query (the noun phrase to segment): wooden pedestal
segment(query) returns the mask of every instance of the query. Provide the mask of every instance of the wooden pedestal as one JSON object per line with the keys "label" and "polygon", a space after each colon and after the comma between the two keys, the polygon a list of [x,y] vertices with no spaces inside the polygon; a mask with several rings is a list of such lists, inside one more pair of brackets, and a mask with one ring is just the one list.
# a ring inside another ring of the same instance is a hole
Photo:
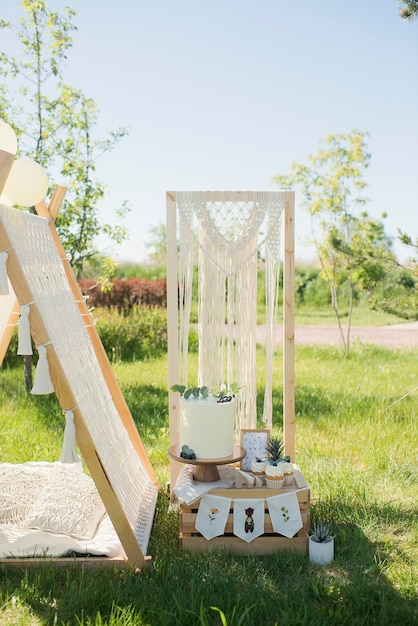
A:
{"label": "wooden pedestal", "polygon": [[[217,489],[210,492],[215,495],[227,497],[232,499],[230,512],[224,534],[208,541],[196,530],[195,526],[200,500],[189,506],[182,503],[180,511],[180,546],[186,551],[194,551],[203,552],[209,549],[226,549],[241,555],[266,555],[283,550],[294,550],[303,554],[308,554],[308,537],[310,525],[310,489],[300,470],[295,470],[294,482],[292,486],[275,489],[262,488],[256,489]],[[278,534],[273,531],[267,504],[265,504],[264,534],[248,543],[233,535],[233,513],[234,499],[242,499],[265,498],[289,492],[296,490],[303,523],[302,529],[291,539]]]}
{"label": "wooden pedestal", "polygon": [[168,452],[169,456],[180,463],[193,465],[195,467],[193,475],[194,480],[201,482],[214,482],[220,480],[220,475],[217,466],[232,464],[240,460],[246,456],[246,450],[238,445],[233,445],[233,454],[225,457],[214,459],[204,459],[200,458],[194,459],[186,459],[180,456],[181,449],[178,444],[169,448]]}

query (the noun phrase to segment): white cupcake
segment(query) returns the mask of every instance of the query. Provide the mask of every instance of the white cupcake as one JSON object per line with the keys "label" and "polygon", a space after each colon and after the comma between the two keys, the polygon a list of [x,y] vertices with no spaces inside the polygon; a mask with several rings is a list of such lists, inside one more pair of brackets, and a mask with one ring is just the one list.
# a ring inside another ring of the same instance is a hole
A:
{"label": "white cupcake", "polygon": [[283,465],[284,469],[284,484],[285,486],[289,486],[293,485],[293,480],[294,474],[293,463],[284,461]]}
{"label": "white cupcake", "polygon": [[263,460],[255,458],[252,462],[251,465],[251,472],[256,475],[260,475],[264,476],[265,475],[265,471],[267,464],[267,460]]}
{"label": "white cupcake", "polygon": [[266,484],[268,488],[275,489],[279,489],[283,487],[284,481],[284,470],[282,462],[275,465],[268,463],[265,470],[266,478]]}

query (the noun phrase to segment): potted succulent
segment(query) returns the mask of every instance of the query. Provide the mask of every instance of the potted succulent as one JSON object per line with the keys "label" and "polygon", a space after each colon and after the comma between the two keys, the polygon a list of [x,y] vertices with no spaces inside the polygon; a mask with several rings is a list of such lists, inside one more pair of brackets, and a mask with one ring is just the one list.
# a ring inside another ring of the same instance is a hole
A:
{"label": "potted succulent", "polygon": [[334,536],[332,533],[332,528],[330,522],[326,521],[317,521],[313,523],[311,535],[309,537],[309,558],[311,562],[322,564],[327,564],[332,562],[334,558]]}

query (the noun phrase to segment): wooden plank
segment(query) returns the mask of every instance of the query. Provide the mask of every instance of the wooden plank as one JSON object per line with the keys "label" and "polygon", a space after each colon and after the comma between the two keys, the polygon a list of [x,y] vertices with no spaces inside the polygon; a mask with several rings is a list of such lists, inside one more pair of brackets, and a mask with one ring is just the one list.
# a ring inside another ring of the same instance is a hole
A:
{"label": "wooden plank", "polygon": [[[218,489],[210,491],[209,494],[217,495],[233,499],[248,499],[254,498],[259,499],[271,497],[277,495],[293,492],[295,491],[300,505],[303,504],[308,505],[310,501],[310,490],[308,489],[299,490],[295,487],[284,488],[278,490],[265,488],[251,489]],[[198,503],[194,503],[192,506],[197,507]],[[183,504],[182,506],[187,506]]]}
{"label": "wooden plank", "polygon": [[[171,386],[180,383],[180,368],[178,356],[178,343],[179,339],[178,326],[179,321],[178,308],[177,241],[176,192],[170,191],[166,193],[166,236],[167,256],[166,260],[167,266],[167,320],[168,342],[168,372],[169,406],[169,422],[170,448],[179,443],[178,420],[180,401],[180,395],[171,391]],[[177,461],[170,457],[170,485],[175,485],[181,466]]]}
{"label": "wooden plank", "polygon": [[[20,570],[31,571],[39,569],[40,566],[47,566],[52,565],[58,568],[63,568],[67,569],[71,567],[83,567],[84,570],[91,571],[103,568],[109,568],[126,569],[127,565],[126,559],[115,557],[102,557],[98,556],[90,557],[78,556],[76,557],[47,557],[25,558],[12,558],[0,559],[0,565],[5,565],[9,568],[15,570]],[[146,568],[150,562],[150,557],[145,557]]]}
{"label": "wooden plank", "polygon": [[283,331],[283,412],[284,426],[283,424],[285,452],[290,456],[292,461],[296,462],[295,447],[295,389],[294,372],[295,368],[294,355],[294,271],[294,192],[286,192],[284,212],[285,221],[284,240],[284,268]]}
{"label": "wooden plank", "polygon": [[[29,317],[32,336],[36,345],[46,345],[48,362],[52,381],[58,399],[63,410],[73,410],[77,436],[77,442],[109,515],[127,556],[131,567],[145,567],[145,559],[131,526],[121,505],[116,496],[98,457],[95,446],[73,394],[53,345],[49,341],[49,336],[36,303],[31,305]],[[34,300],[33,296],[17,257],[2,223],[0,221],[0,250],[9,250],[8,267],[8,274],[18,301],[21,305]]]}
{"label": "wooden plank", "polygon": [[279,536],[275,537],[260,537],[247,544],[247,543],[237,537],[215,537],[208,542],[206,539],[197,537],[180,537],[180,542],[182,549],[186,551],[205,552],[209,550],[217,550],[221,549],[230,551],[240,555],[250,555],[265,556],[285,550],[295,551],[301,554],[307,554],[308,548],[308,538],[307,534],[305,536],[297,537],[291,539]]}
{"label": "wooden plank", "polygon": [[3,335],[0,340],[0,366],[2,364],[9,346],[13,333],[19,319],[20,313],[20,306],[18,302],[16,302],[11,313],[9,317],[8,324],[4,330]]}
{"label": "wooden plank", "polygon": [[0,150],[0,195],[2,194],[12,167],[15,160],[15,155],[12,154],[3,150]]}
{"label": "wooden plank", "polygon": [[[234,201],[239,202],[258,202],[263,200],[265,196],[266,191],[239,191],[227,190],[223,191],[217,190],[209,190],[205,191],[201,191],[203,202],[230,202]],[[175,192],[170,191],[169,194],[175,196]],[[271,193],[271,190],[266,193]]]}

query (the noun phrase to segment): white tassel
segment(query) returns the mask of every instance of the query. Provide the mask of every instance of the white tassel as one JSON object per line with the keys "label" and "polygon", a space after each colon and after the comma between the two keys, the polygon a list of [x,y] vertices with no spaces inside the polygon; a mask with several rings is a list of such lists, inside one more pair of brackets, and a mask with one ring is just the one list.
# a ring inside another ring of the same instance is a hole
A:
{"label": "white tassel", "polygon": [[29,319],[30,307],[29,305],[21,305],[21,314],[18,326],[18,344],[17,355],[33,355],[31,339]]}
{"label": "white tassel", "polygon": [[51,381],[48,363],[47,358],[47,351],[46,346],[42,345],[38,346],[39,358],[35,372],[35,378],[33,387],[31,393],[35,395],[39,395],[48,394],[54,392],[54,388]]}
{"label": "white tassel", "polygon": [[76,430],[74,422],[74,416],[73,411],[67,410],[65,413],[66,422],[62,451],[60,459],[59,459],[61,463],[77,463],[82,462],[77,452],[76,439]]}
{"label": "white tassel", "polygon": [[7,272],[7,265],[6,265],[8,257],[8,252],[0,252],[0,295],[9,295],[9,290]]}

